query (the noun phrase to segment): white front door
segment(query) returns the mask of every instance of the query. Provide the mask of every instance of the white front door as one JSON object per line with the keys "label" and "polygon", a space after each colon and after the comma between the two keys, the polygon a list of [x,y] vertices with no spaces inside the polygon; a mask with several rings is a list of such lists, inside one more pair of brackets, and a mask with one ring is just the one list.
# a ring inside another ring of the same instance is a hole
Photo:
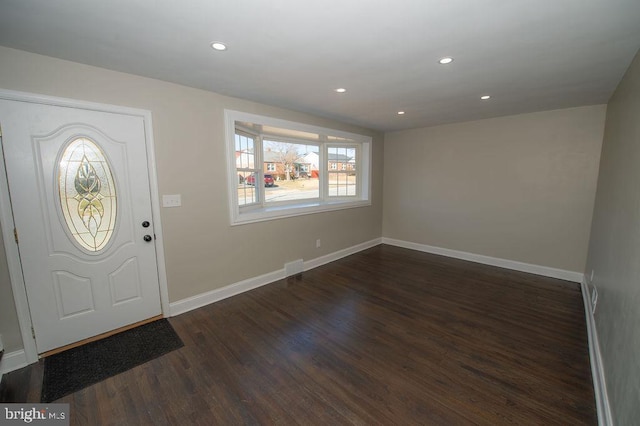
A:
{"label": "white front door", "polygon": [[37,351],[41,353],[159,315],[161,308],[147,160],[144,120],[138,116],[6,100],[0,100],[0,122],[9,189],[27,297],[36,339]]}

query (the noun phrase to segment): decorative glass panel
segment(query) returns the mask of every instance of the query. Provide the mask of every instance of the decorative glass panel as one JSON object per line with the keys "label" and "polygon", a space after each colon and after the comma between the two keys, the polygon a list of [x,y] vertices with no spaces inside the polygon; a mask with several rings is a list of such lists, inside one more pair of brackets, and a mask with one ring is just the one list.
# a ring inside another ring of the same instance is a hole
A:
{"label": "decorative glass panel", "polygon": [[58,169],[58,184],[60,201],[65,221],[71,235],[82,247],[92,252],[97,252],[106,246],[113,234],[117,213],[117,199],[113,176],[108,162],[102,151],[96,143],[87,138],[78,138],[69,143],[62,154]]}

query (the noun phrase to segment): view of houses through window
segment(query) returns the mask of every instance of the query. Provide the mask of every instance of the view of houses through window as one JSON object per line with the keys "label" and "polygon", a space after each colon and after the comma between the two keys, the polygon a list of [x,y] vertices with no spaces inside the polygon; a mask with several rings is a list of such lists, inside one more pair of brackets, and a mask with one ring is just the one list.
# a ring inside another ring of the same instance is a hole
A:
{"label": "view of houses through window", "polygon": [[329,170],[328,177],[328,190],[329,196],[357,196],[356,161],[356,147],[344,147],[328,146],[328,153]]}
{"label": "view of houses through window", "polygon": [[236,133],[235,137],[236,151],[236,169],[238,173],[239,184],[238,191],[238,204],[241,205],[255,204],[257,201],[257,196],[255,186],[246,185],[248,177],[255,176],[258,171],[255,167],[255,138],[251,135]]}
{"label": "view of houses through window", "polygon": [[370,205],[370,137],[233,111],[227,111],[230,162],[228,165],[232,224],[236,224],[294,215]]}
{"label": "view of houses through window", "polygon": [[[277,139],[273,135],[251,134],[247,130],[236,129],[235,137],[236,165],[238,176],[238,205],[243,206],[264,203],[298,200],[317,199],[321,198],[321,157],[326,159],[326,191],[328,197],[348,197],[357,195],[357,176],[356,171],[357,147],[346,145],[313,144],[306,141],[297,142],[290,138]],[[263,181],[264,191],[256,182]],[[317,140],[319,135],[314,135]],[[262,162],[262,168],[258,163]]]}
{"label": "view of houses through window", "polygon": [[309,199],[318,199],[320,195],[318,166],[319,162],[319,146],[288,142],[284,142],[265,139],[263,143],[263,156],[265,175],[270,174],[274,180],[274,186],[265,186],[265,202],[271,202]]}

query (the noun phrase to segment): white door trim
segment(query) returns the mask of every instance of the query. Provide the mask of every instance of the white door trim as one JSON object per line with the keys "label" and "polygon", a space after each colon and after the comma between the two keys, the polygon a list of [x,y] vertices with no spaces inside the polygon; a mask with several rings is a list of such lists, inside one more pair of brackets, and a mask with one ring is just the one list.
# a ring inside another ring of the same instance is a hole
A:
{"label": "white door trim", "polygon": [[[165,317],[170,316],[170,312],[162,230],[153,133],[151,112],[146,110],[48,96],[29,93],[6,90],[0,88],[0,99],[33,103],[128,115],[142,118],[144,122],[147,158],[150,186],[152,214],[156,238],[155,242],[162,312]],[[4,161],[4,155],[0,150],[0,218],[10,277],[27,363],[35,363],[38,359],[38,355],[31,329],[31,319],[18,249],[13,236],[15,226],[14,222]]]}

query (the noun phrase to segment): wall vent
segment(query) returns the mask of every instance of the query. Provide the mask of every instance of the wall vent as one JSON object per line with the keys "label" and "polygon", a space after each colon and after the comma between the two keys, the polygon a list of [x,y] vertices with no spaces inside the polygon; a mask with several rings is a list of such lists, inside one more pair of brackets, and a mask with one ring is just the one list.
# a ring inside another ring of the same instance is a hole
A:
{"label": "wall vent", "polygon": [[299,259],[291,262],[285,263],[284,267],[285,271],[285,276],[288,277],[302,273],[304,268],[303,263],[303,259]]}

